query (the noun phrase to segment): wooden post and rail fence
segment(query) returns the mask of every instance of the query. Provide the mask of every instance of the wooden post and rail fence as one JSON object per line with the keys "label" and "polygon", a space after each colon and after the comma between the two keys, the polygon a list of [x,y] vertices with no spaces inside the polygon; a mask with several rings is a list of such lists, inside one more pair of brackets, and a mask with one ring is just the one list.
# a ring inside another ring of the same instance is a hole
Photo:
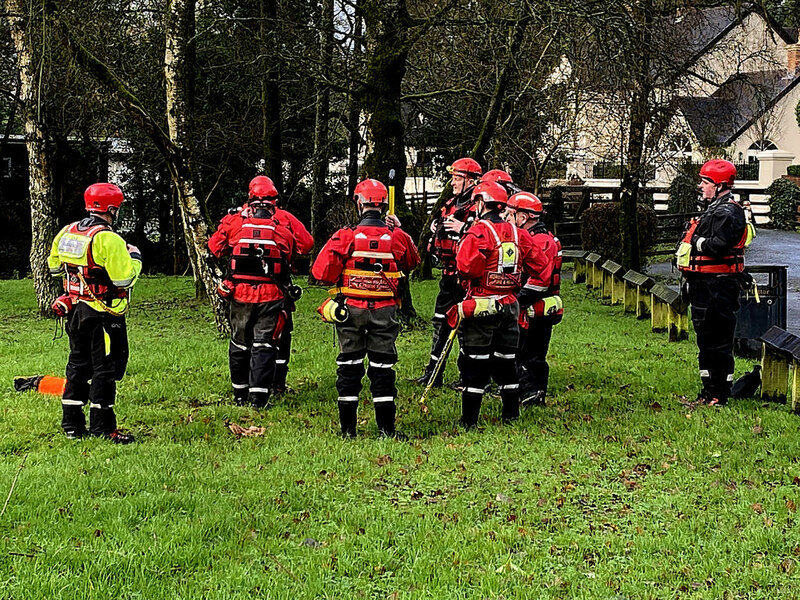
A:
{"label": "wooden post and rail fence", "polygon": [[[581,186],[562,186],[541,189],[539,196],[545,207],[545,220],[562,243],[564,250],[578,250],[582,248],[581,235],[582,214],[587,209],[598,202],[619,202],[621,195],[621,187],[616,187],[579,185]],[[645,252],[645,256],[663,256],[673,252],[675,244],[688,218],[702,214],[698,212],[680,213],[668,213],[666,196],[669,190],[665,187],[641,187],[640,194],[645,202],[654,207],[658,221],[656,240],[653,247]],[[743,202],[749,203],[757,219],[767,218],[769,214],[769,202],[765,195],[765,189],[757,188],[736,188],[733,195]],[[406,194],[410,207],[414,210],[427,212],[439,196],[435,192]]]}

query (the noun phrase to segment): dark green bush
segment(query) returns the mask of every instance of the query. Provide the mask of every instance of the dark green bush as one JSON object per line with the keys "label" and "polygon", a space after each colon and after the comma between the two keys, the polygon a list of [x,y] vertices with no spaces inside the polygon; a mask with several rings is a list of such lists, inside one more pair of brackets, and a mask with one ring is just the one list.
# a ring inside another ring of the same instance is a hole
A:
{"label": "dark green bush", "polygon": [[787,169],[787,174],[791,176],[800,177],[800,165],[790,165]]}
{"label": "dark green bush", "polygon": [[796,119],[799,127],[800,125],[800,103],[799,101],[795,109]]}
{"label": "dark green bush", "polygon": [[800,188],[789,180],[781,178],[774,181],[766,190],[766,194],[770,196],[770,227],[783,230],[795,230],[797,225],[796,219],[798,206],[800,203]]}
{"label": "dark green bush", "polygon": [[[618,203],[610,202],[595,204],[582,214],[581,233],[582,245],[584,249],[598,253],[617,262],[621,262],[622,256],[622,247],[620,233],[620,208]],[[643,204],[637,204],[637,216],[640,244],[643,252],[655,244],[657,237],[657,221],[654,209]]]}

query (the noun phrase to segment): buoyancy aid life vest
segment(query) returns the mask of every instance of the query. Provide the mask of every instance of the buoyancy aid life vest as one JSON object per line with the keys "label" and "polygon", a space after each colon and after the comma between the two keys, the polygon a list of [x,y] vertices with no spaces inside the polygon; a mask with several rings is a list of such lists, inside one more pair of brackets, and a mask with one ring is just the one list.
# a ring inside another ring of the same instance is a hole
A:
{"label": "buoyancy aid life vest", "polygon": [[83,300],[88,302],[97,301],[108,304],[119,298],[127,298],[127,291],[113,284],[106,270],[95,262],[92,253],[92,242],[96,235],[103,231],[112,231],[111,227],[104,223],[84,225],[82,220],[69,225],[58,241],[58,255],[66,274],[64,285],[65,291],[75,300]]}
{"label": "buoyancy aid life vest", "polygon": [[529,317],[538,318],[546,316],[560,321],[563,314],[563,302],[560,296],[560,279],[562,264],[562,246],[560,240],[552,233],[548,231],[543,223],[540,223],[530,231],[535,244],[538,236],[546,236],[552,239],[556,251],[553,260],[553,265],[549,285],[547,291],[547,295],[535,301],[528,310]]}
{"label": "buoyancy aid life vest", "polygon": [[509,223],[500,223],[500,232],[490,220],[481,220],[477,222],[484,226],[495,243],[486,258],[487,269],[479,279],[472,282],[470,286],[470,296],[508,295],[517,293],[521,287],[522,260],[519,242],[519,233],[517,227]]}
{"label": "buoyancy aid life vest", "polygon": [[458,202],[458,196],[449,200],[442,209],[433,241],[434,253],[446,274],[456,273],[456,256],[458,244],[464,233],[448,231],[443,225],[449,216],[465,223],[471,223],[476,217],[475,211],[476,207],[475,203],[468,199],[463,203]]}
{"label": "buoyancy aid life vest", "polygon": [[242,225],[240,235],[233,245],[230,266],[233,281],[253,284],[266,283],[275,283],[289,274],[289,265],[282,249],[276,240],[276,223],[273,219],[257,218],[246,218]]}
{"label": "buoyancy aid life vest", "polygon": [[[695,217],[689,223],[679,243],[675,253],[677,266],[680,271],[686,273],[715,274],[735,274],[744,272],[744,249],[750,237],[750,231],[746,225],[741,237],[728,253],[722,256],[711,256],[698,251],[693,239],[702,217]],[[735,202],[732,198],[729,202]]]}
{"label": "buoyancy aid life vest", "polygon": [[397,284],[402,275],[392,250],[393,242],[392,230],[388,226],[360,225],[354,229],[353,249],[345,263],[338,291],[346,297],[359,298],[398,298]]}

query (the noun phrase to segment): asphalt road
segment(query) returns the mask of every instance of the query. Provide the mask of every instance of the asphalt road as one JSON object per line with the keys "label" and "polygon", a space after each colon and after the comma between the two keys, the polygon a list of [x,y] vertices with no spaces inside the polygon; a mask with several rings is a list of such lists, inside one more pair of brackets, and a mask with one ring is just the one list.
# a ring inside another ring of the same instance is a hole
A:
{"label": "asphalt road", "polygon": [[[756,237],[746,252],[745,261],[747,266],[763,265],[788,265],[787,280],[787,330],[800,336],[800,233],[763,229],[759,229]],[[650,265],[646,270],[648,274],[666,279],[672,283],[677,284],[679,277],[678,271],[673,271],[670,261]]]}

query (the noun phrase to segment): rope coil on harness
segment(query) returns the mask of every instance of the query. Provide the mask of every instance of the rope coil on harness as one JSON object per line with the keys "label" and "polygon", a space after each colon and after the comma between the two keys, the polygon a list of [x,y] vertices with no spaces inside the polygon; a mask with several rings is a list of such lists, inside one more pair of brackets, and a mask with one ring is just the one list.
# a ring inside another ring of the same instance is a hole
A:
{"label": "rope coil on harness", "polygon": [[[91,298],[98,303],[102,310],[114,316],[124,316],[126,313],[130,305],[130,300],[128,303],[122,310],[117,310],[107,305],[96,296],[90,289],[88,284],[79,270],[76,274],[78,278]],[[129,291],[127,295],[131,295]]]}

